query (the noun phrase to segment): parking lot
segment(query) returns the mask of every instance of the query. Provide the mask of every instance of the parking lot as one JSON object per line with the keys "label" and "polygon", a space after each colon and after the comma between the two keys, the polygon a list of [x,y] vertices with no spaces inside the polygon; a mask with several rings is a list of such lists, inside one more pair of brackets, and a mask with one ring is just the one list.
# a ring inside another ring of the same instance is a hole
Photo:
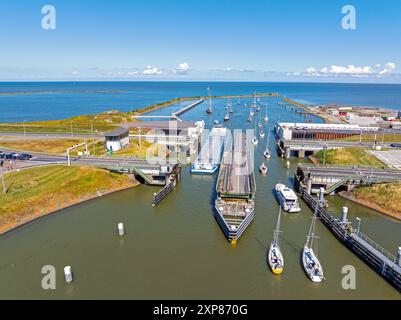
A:
{"label": "parking lot", "polygon": [[371,154],[375,156],[384,163],[391,168],[401,170],[401,150],[390,150],[386,151],[370,151]]}

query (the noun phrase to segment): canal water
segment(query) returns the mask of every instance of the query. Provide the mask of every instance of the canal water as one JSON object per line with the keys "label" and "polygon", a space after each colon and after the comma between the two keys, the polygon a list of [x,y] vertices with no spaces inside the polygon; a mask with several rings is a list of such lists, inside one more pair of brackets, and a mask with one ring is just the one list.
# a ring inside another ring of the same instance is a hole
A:
{"label": "canal water", "polygon": [[[286,267],[283,276],[275,276],[270,272],[265,259],[277,218],[279,208],[272,191],[277,182],[292,184],[297,162],[306,160],[292,159],[287,169],[287,161],[280,158],[275,153],[268,163],[269,175],[264,177],[257,173],[256,218],[234,248],[228,243],[213,216],[216,177],[192,176],[188,173],[188,168],[184,168],[182,181],[174,192],[156,208],[151,207],[152,195],[158,188],[143,186],[111,195],[73,207],[29,224],[0,238],[0,299],[107,299],[338,299],[400,299],[401,295],[332,236],[330,232],[319,222],[318,226],[319,242],[318,253],[325,271],[326,280],[320,284],[313,284],[305,275],[300,262],[300,255],[311,220],[311,211],[301,202],[302,212],[291,216],[283,214],[281,245],[285,257]],[[393,253],[401,243],[401,223],[359,206],[335,197],[330,199],[330,210],[339,215],[343,204],[350,206],[350,219],[362,218],[362,230]],[[184,120],[196,120],[203,118],[210,128],[214,120],[222,120],[226,112],[224,107],[227,101],[214,101],[214,112],[212,116],[205,116],[206,103],[197,107],[183,116]],[[304,117],[278,107],[274,98],[262,99],[262,103],[269,102],[269,131],[273,130],[273,125],[277,120],[296,122],[306,121]],[[41,270],[44,265],[54,265],[57,271],[57,288],[53,291],[46,291],[41,288]],[[250,104],[251,100],[243,100],[238,107],[235,103],[230,128],[249,128],[246,120],[249,110],[243,107],[244,102]],[[354,266],[356,270],[356,290],[343,290],[342,285],[342,268],[348,265]],[[63,282],[63,267],[71,264],[74,274],[74,282],[70,286]],[[259,168],[266,139],[257,146],[254,165]],[[117,237],[117,225],[120,221],[125,223],[126,234],[124,238]],[[270,149],[275,150],[271,132]]]}

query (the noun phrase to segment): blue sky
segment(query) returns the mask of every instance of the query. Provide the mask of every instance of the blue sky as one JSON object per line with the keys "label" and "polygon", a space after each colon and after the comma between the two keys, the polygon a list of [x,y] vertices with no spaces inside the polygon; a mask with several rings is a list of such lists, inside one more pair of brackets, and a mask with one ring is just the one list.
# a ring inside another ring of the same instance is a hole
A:
{"label": "blue sky", "polygon": [[[131,80],[154,79],[191,80],[319,81],[346,82],[401,82],[401,1],[357,0],[342,1],[332,0],[171,0],[116,0],[112,1],[76,0],[0,0],[0,80],[85,80],[100,79]],[[356,30],[345,30],[341,27],[342,7],[348,4],[355,6],[357,22]],[[44,5],[53,5],[56,9],[56,30],[42,30],[41,23],[43,16],[41,10]]]}

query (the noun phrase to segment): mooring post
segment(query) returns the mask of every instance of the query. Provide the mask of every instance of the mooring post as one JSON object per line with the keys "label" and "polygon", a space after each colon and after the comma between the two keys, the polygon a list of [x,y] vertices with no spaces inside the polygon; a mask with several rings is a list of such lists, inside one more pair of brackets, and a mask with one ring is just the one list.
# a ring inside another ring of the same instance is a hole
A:
{"label": "mooring post", "polygon": [[348,208],[349,207],[343,207],[342,212],[342,224],[344,224],[344,226],[347,222]]}
{"label": "mooring post", "polygon": [[68,284],[73,282],[73,277],[72,270],[71,266],[66,266],[64,269],[65,282]]}
{"label": "mooring post", "polygon": [[323,206],[324,200],[325,189],[322,187],[320,188],[319,197],[319,203],[322,207]]}
{"label": "mooring post", "polygon": [[397,259],[397,263],[401,268],[401,247],[398,248]]}

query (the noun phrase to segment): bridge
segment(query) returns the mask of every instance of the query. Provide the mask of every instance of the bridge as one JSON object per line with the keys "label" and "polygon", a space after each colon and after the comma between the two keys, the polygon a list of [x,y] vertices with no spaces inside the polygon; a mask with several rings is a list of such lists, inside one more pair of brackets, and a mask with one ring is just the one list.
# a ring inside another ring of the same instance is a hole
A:
{"label": "bridge", "polygon": [[[337,149],[355,147],[359,147],[374,148],[377,144],[373,142],[349,142],[333,140],[292,140],[288,141],[284,140],[277,140],[277,149],[280,156],[289,159],[294,154],[300,158],[311,155],[323,150],[333,149]],[[385,146],[392,144],[390,143],[386,143]]]}
{"label": "bridge", "polygon": [[295,182],[296,188],[300,191],[305,189],[307,194],[318,193],[321,187],[325,188],[327,194],[333,194],[339,189],[345,189],[349,191],[358,186],[369,185],[376,183],[395,182],[401,181],[401,171],[388,169],[369,168],[357,167],[349,167],[329,166],[321,167],[305,164],[299,165],[295,174]]}

